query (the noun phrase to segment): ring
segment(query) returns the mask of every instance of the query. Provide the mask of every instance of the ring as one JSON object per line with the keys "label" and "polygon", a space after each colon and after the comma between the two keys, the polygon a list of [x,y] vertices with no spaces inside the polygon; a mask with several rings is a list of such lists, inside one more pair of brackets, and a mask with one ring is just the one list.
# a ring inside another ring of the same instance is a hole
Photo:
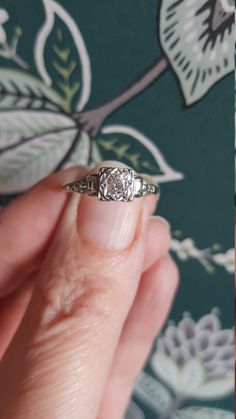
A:
{"label": "ring", "polygon": [[135,171],[129,168],[113,167],[101,167],[98,174],[90,174],[85,177],[63,185],[63,188],[67,190],[91,196],[95,196],[101,201],[115,201],[128,202],[133,201],[134,198],[138,198],[152,194],[160,196],[160,190],[159,185],[150,183],[147,179],[135,173]]}

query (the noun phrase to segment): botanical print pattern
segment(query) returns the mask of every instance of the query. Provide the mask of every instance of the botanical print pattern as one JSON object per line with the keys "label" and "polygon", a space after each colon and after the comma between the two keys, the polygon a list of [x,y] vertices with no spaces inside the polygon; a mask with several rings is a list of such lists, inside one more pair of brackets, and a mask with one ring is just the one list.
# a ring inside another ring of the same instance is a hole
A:
{"label": "botanical print pattern", "polygon": [[29,68],[22,58],[21,59],[17,53],[17,48],[19,39],[22,33],[21,28],[17,27],[16,27],[10,43],[8,41],[6,32],[4,28],[4,24],[8,21],[9,17],[9,16],[8,12],[4,9],[0,9],[0,55],[4,58],[12,60],[14,62],[21,67],[25,69]]}
{"label": "botanical print pattern", "polygon": [[[136,384],[135,393],[138,398],[163,419],[176,418],[182,419],[215,418],[233,418],[233,413],[206,407],[196,406],[184,408],[186,402],[205,401],[223,398],[234,391],[234,329],[222,329],[217,310],[212,311],[195,322],[189,313],[185,313],[181,321],[176,325],[171,322],[162,335],[157,338],[155,348],[150,359],[150,366],[152,373],[141,372]],[[128,417],[140,418],[140,412],[135,413],[135,407],[131,406]]]}
{"label": "botanical print pattern", "polygon": [[187,238],[183,240],[178,240],[173,237],[171,249],[177,256],[180,260],[185,261],[189,260],[191,258],[196,260],[205,268],[208,273],[214,273],[215,271],[214,264],[224,267],[228,273],[234,273],[235,263],[235,254],[234,249],[230,249],[224,253],[219,252],[220,247],[217,243],[210,248],[204,249],[198,249],[195,244],[194,240],[190,238]]}
{"label": "botanical print pattern", "polygon": [[234,32],[234,9],[233,5],[220,0],[216,2],[203,0],[193,1],[185,1],[165,0],[162,5],[160,16],[160,37],[163,48],[179,80],[181,86],[185,101],[189,105],[200,99],[209,89],[213,85],[219,80],[231,71],[234,66],[234,59],[232,51]]}
{"label": "botanical print pattern", "polygon": [[[0,102],[1,116],[0,121],[1,143],[0,180],[0,194],[5,195],[14,194],[26,190],[41,178],[55,170],[74,164],[82,164],[93,165],[102,159],[103,151],[112,150],[114,158],[126,161],[138,171],[144,171],[152,175],[158,181],[170,181],[183,179],[183,175],[170,167],[156,145],[147,137],[133,128],[122,125],[104,127],[98,137],[97,142],[93,141],[82,124],[78,124],[76,111],[81,111],[89,99],[91,87],[91,74],[89,58],[82,36],[75,22],[62,6],[51,0],[44,0],[46,19],[36,38],[34,55],[36,66],[41,77],[35,78],[27,72],[8,68],[1,70],[0,95]],[[48,42],[55,56],[51,64],[46,62],[44,51]],[[71,59],[72,48],[64,43],[64,32],[71,36],[71,44],[74,48],[73,52],[76,58]],[[46,64],[56,72],[57,77],[52,79]],[[76,69],[77,75],[80,68],[80,82],[72,80]],[[50,44],[52,30],[55,37],[54,44]],[[148,157],[145,161],[141,159],[143,151]],[[55,18],[60,19],[60,23],[54,26]],[[14,120],[14,124],[9,124],[9,119]],[[1,13],[7,13],[2,8]]]}
{"label": "botanical print pattern", "polygon": [[[88,106],[92,91],[93,73],[86,41],[77,22],[67,10],[66,2],[62,0],[42,0],[44,16],[35,33],[32,55],[35,71],[30,63],[21,56],[24,29],[17,25],[11,32],[6,28],[12,18],[6,7],[0,9],[0,57],[3,64],[0,69],[0,205],[3,205],[47,175],[57,170],[78,164],[91,166],[105,159],[120,160],[139,172],[146,173],[156,181],[162,183],[185,182],[188,175],[180,165],[174,167],[167,152],[163,150],[158,138],[150,138],[148,133],[126,123],[107,124],[106,119],[153,84],[158,92],[163,74],[168,72],[175,77],[174,89],[180,92],[184,106],[182,112],[184,116],[192,106],[205,98],[210,90],[234,70],[233,52],[234,44],[234,0],[159,0],[156,17],[159,53],[153,63],[143,63],[143,73],[135,80],[128,80],[129,86],[111,99],[94,108]],[[187,312],[177,324],[169,324],[162,336],[158,338],[146,370],[140,374],[135,387],[134,398],[127,412],[126,419],[148,419],[146,408],[158,419],[233,419],[233,412],[211,406],[209,401],[222,399],[233,393],[233,330],[222,328],[217,312],[202,311],[200,320],[196,321]],[[198,263],[204,268],[201,273],[213,274],[218,271],[231,279],[235,263],[233,249],[226,249],[217,243],[205,243],[200,247],[190,234],[185,235],[179,230],[174,229],[171,251],[182,269],[183,263]],[[181,109],[181,99],[176,105]]]}
{"label": "botanical print pattern", "polygon": [[176,393],[180,395],[184,398],[207,400],[222,397],[233,391],[234,381],[234,334],[233,330],[222,330],[218,317],[214,313],[204,316],[196,323],[188,314],[175,326],[170,324],[166,330],[164,336],[158,338],[156,350],[151,360],[151,365],[154,372],[164,382]]}
{"label": "botanical print pattern", "polygon": [[144,415],[140,408],[133,402],[131,402],[129,408],[127,412],[126,417],[125,419],[145,419]]}
{"label": "botanical print pattern", "polygon": [[[197,407],[188,408],[184,409],[176,414],[173,418],[174,419],[200,419],[198,418],[207,419],[232,419],[234,418],[234,414],[230,412],[225,411],[218,409],[210,409],[202,407],[199,407],[195,406]],[[145,419],[145,418],[141,410],[134,404],[133,403],[130,407],[126,417],[126,419]]]}
{"label": "botanical print pattern", "polygon": [[159,57],[153,65],[134,83],[126,90],[109,102],[93,110],[78,114],[78,120],[93,136],[97,135],[104,121],[109,115],[139,94],[171,67],[175,71],[186,105],[190,105],[203,97],[214,84],[234,69],[234,61],[232,52],[234,43],[234,9],[232,1],[212,0],[162,0],[160,4],[160,9],[157,17],[159,37],[163,52],[163,56]]}
{"label": "botanical print pattern", "polygon": [[[39,74],[38,78],[20,69],[0,68],[0,130],[1,134],[0,145],[0,201],[5,202],[8,198],[26,190],[45,176],[56,170],[76,164],[93,165],[102,160],[106,153],[111,153],[111,158],[122,160],[139,172],[146,172],[159,182],[170,182],[184,179],[184,174],[172,168],[154,142],[135,128],[122,124],[101,127],[105,118],[103,105],[95,110],[82,112],[90,97],[92,76],[89,55],[81,33],[75,21],[60,4],[52,0],[44,0],[45,20],[36,37],[34,52],[35,63]],[[195,258],[211,273],[213,264],[224,266],[228,272],[232,272],[233,261],[232,250],[227,250],[227,259],[222,259],[221,255],[212,255],[210,250],[203,251],[195,248],[193,240],[189,238],[181,243],[173,239],[172,249],[181,260],[186,260],[190,257]],[[232,10],[218,18],[215,30],[224,31],[224,36],[219,36],[221,46],[224,50],[224,58],[228,64],[223,73],[218,74],[217,78],[209,75],[198,83],[205,85],[195,90],[199,93],[202,88],[205,92],[219,79],[233,69],[230,52],[230,41],[232,44]],[[10,18],[6,9],[0,9],[0,42],[2,47],[0,54],[24,69],[29,67],[17,53],[17,45],[22,30],[17,27],[10,43],[3,24]],[[167,39],[173,37],[173,31],[177,31],[175,36],[180,36],[177,23],[182,27],[181,18],[182,8],[186,8],[191,23],[198,9],[188,7],[196,2],[179,1],[168,5],[168,1],[163,1],[161,9],[162,14],[171,12],[171,19],[178,11],[180,15],[175,24],[171,24],[171,34],[160,25],[160,38],[164,50],[165,39],[161,34],[168,32]],[[131,87],[134,97],[139,91],[138,84],[146,80],[143,89],[152,81],[148,72],[141,79]],[[117,105],[106,104],[106,117],[125,102],[123,97],[129,95],[127,91],[122,93],[123,101],[118,105],[119,98],[114,99]],[[201,19],[210,14],[211,2],[204,1],[201,9]],[[53,58],[51,63],[47,62],[45,51],[47,47],[51,49]],[[159,76],[160,62],[164,60],[165,64],[162,70],[166,69],[167,61],[162,57],[154,67],[158,70],[155,76]],[[216,56],[222,59],[220,52],[215,49],[219,43],[214,43],[214,51]],[[168,16],[159,15],[161,23],[169,20]],[[70,36],[70,46],[64,42],[65,34]],[[183,93],[188,87],[188,76],[182,87]],[[181,50],[186,51],[185,45],[178,45]],[[96,130],[96,141],[91,140]],[[204,62],[211,60],[207,54]],[[57,77],[49,73],[53,70]],[[191,26],[188,20],[186,28]],[[229,48],[223,48],[226,42]],[[78,71],[81,75],[78,82]],[[181,61],[185,68],[185,60]],[[197,43],[197,33],[194,38]],[[54,33],[53,44],[51,38]],[[148,157],[143,159],[143,154]],[[75,69],[77,77],[75,81]],[[199,22],[198,27],[202,30]]]}

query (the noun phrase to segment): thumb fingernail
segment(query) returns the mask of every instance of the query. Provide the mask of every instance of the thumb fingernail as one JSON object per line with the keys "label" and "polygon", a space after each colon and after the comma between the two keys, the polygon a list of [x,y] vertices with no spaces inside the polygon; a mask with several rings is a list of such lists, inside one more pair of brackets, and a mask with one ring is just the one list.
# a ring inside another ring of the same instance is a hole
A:
{"label": "thumb fingernail", "polygon": [[131,244],[135,237],[141,214],[142,200],[135,200],[132,202],[127,203],[119,202],[102,202],[90,197],[82,197],[78,214],[78,229],[80,237],[91,244],[106,249],[125,249]]}
{"label": "thumb fingernail", "polygon": [[[104,249],[125,249],[131,244],[135,237],[138,226],[142,224],[142,209],[145,205],[143,199],[135,199],[131,202],[109,201],[111,202],[97,200],[87,196],[83,196],[80,203],[78,217],[78,230],[80,237],[91,244]],[[117,168],[118,166],[127,171],[127,166],[117,162],[106,162],[107,167],[111,168],[112,167]],[[98,166],[93,170],[97,171],[102,168]]]}

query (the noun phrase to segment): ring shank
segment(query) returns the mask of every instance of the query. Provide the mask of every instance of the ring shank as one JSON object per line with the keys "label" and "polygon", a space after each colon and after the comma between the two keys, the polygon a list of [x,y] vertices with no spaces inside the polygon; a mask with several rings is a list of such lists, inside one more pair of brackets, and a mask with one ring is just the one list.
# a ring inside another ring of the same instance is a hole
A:
{"label": "ring shank", "polygon": [[[75,192],[92,196],[98,196],[100,187],[100,174],[90,174],[83,178],[64,185],[64,188],[69,190]],[[139,198],[148,195],[160,195],[160,190],[159,186],[153,183],[149,182],[149,180],[139,175],[134,174],[133,179],[133,191],[132,198]]]}
{"label": "ring shank", "polygon": [[134,198],[137,198],[142,197],[146,195],[154,194],[155,195],[159,195],[160,191],[160,190],[159,186],[150,182],[143,177],[136,175],[135,174],[134,181],[134,190],[135,188]]}

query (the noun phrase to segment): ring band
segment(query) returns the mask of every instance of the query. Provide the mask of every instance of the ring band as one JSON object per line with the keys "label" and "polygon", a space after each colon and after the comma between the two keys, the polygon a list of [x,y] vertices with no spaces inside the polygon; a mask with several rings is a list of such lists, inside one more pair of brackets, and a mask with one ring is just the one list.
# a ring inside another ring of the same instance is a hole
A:
{"label": "ring band", "polygon": [[159,196],[160,192],[159,185],[150,183],[148,180],[141,176],[136,174],[134,170],[128,168],[114,167],[101,167],[98,174],[91,174],[67,184],[63,185],[64,189],[75,192],[92,196],[96,196],[101,201],[115,201],[128,202],[133,201],[134,198],[138,198],[152,194]]}

